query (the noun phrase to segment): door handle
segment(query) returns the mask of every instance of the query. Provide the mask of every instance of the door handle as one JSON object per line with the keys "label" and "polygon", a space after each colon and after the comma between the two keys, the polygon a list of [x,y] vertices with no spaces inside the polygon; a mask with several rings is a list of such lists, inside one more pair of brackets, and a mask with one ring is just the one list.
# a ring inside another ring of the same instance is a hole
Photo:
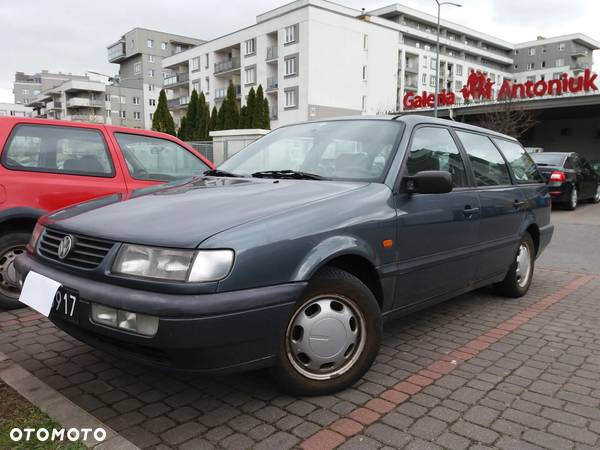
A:
{"label": "door handle", "polygon": [[467,218],[471,218],[471,217],[479,212],[480,208],[474,207],[476,208],[472,208],[468,205],[464,208],[463,213]]}
{"label": "door handle", "polygon": [[513,203],[513,207],[516,209],[520,208],[525,205],[525,201],[515,200]]}

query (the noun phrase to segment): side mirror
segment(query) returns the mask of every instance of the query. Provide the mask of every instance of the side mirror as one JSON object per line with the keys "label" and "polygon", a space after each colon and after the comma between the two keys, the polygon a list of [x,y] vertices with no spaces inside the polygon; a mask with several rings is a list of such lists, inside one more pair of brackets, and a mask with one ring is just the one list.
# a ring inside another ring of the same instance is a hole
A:
{"label": "side mirror", "polygon": [[442,171],[435,170],[431,171],[422,171],[413,176],[405,178],[406,182],[407,190],[410,193],[433,194],[451,192],[453,188],[452,179],[452,175],[447,171]]}

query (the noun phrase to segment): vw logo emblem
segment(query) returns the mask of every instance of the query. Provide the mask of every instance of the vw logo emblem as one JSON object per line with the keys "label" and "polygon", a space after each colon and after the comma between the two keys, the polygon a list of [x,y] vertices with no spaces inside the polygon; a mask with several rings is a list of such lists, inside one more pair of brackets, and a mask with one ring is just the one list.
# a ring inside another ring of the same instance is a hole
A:
{"label": "vw logo emblem", "polygon": [[73,246],[73,237],[69,235],[66,235],[60,242],[57,253],[58,256],[61,260],[66,258],[70,252]]}

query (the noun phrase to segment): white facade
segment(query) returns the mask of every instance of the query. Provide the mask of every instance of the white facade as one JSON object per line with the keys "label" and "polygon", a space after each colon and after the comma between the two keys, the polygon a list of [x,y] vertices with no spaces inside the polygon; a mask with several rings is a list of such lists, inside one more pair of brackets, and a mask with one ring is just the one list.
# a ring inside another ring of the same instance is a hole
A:
{"label": "white facade", "polygon": [[[396,4],[365,13],[323,0],[297,0],[258,16],[254,25],[207,42],[187,51],[164,59],[162,66],[177,73],[173,83],[164,82],[170,98],[170,108],[177,122],[183,116],[192,89],[204,92],[211,108],[219,105],[230,80],[239,88],[238,97],[242,106],[250,88],[262,85],[272,109],[272,127],[311,119],[352,114],[381,114],[403,109],[403,99],[407,92],[433,92],[435,84],[436,17]],[[600,43],[580,34],[539,40],[521,44],[514,44],[450,22],[442,21],[440,43],[440,90],[459,92],[471,71],[480,71],[494,81],[493,92],[497,92],[504,80],[521,81],[529,77],[552,77],[555,72],[576,72],[590,62],[592,50],[600,48]],[[538,46],[540,54],[560,43],[564,44],[564,66],[555,67],[560,55],[547,66],[545,60],[527,60],[519,50]],[[518,67],[517,60],[532,68]]]}
{"label": "white facade", "polygon": [[21,104],[9,103],[4,103],[0,102],[0,117],[6,116],[17,117],[32,117],[32,108],[26,106]]}

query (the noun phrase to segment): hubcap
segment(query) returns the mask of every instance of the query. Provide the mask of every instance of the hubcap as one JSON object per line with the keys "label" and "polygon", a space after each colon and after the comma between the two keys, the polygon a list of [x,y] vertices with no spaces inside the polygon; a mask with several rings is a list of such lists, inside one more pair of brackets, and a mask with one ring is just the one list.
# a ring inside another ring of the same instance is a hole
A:
{"label": "hubcap", "polygon": [[571,205],[574,209],[577,206],[578,198],[577,190],[574,187],[571,194]]}
{"label": "hubcap", "polygon": [[516,259],[517,266],[516,269],[516,276],[517,282],[520,287],[526,286],[528,282],[531,275],[531,253],[529,247],[525,243],[521,243]]}
{"label": "hubcap", "polygon": [[17,246],[7,249],[0,257],[0,293],[5,296],[15,300],[19,299],[19,291],[16,270],[14,266],[14,261],[16,257],[24,252],[24,246]]}
{"label": "hubcap", "polygon": [[316,380],[324,380],[336,377],[344,373],[352,367],[363,351],[365,340],[365,321],[362,314],[346,299],[341,296],[329,295],[314,298],[306,302],[293,316],[286,332],[286,346],[287,356],[290,362],[298,372],[308,378]]}
{"label": "hubcap", "polygon": [[594,200],[596,201],[594,202],[600,202],[600,184],[597,188]]}

